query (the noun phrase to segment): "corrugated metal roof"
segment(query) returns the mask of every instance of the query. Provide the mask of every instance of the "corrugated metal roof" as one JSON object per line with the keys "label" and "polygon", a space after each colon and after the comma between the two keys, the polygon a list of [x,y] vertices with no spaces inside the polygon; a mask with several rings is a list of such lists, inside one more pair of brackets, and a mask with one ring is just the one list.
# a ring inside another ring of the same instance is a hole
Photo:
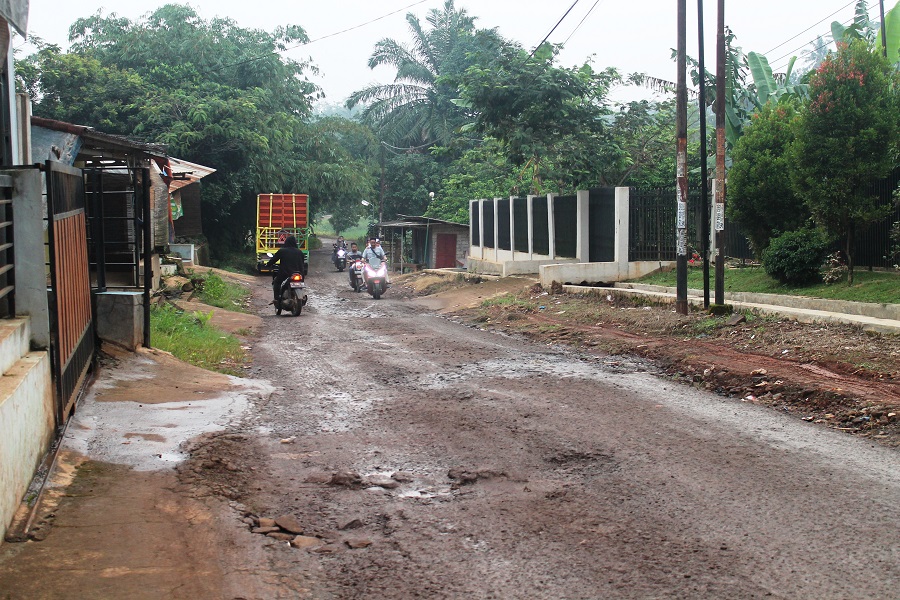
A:
{"label": "corrugated metal roof", "polygon": [[410,228],[419,227],[425,227],[433,225],[444,225],[467,229],[469,228],[469,225],[423,216],[411,216],[398,214],[399,219],[394,221],[387,221],[375,224],[376,226],[383,227],[406,227]]}
{"label": "corrugated metal roof", "polygon": [[132,140],[124,136],[114,135],[100,132],[91,127],[32,116],[31,121],[32,126],[36,126],[51,130],[77,135],[83,139],[82,151],[87,152],[93,149],[105,149],[128,153],[138,152],[148,156],[164,157],[166,155],[165,146]]}
{"label": "corrugated metal roof", "polygon": [[170,193],[198,181],[204,177],[216,172],[213,168],[170,157],[169,158],[169,164],[172,170],[173,179],[169,186]]}

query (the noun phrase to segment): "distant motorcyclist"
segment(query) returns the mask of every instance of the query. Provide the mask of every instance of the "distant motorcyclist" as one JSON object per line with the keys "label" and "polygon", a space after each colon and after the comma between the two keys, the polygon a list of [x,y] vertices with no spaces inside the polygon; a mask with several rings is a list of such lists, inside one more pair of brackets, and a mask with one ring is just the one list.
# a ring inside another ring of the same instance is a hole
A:
{"label": "distant motorcyclist", "polygon": [[273,280],[273,291],[276,302],[279,298],[282,284],[293,274],[299,272],[305,277],[307,273],[307,267],[304,254],[298,247],[298,243],[295,236],[289,236],[282,247],[278,250],[266,264],[267,268],[272,269],[278,262],[278,270],[276,275]]}

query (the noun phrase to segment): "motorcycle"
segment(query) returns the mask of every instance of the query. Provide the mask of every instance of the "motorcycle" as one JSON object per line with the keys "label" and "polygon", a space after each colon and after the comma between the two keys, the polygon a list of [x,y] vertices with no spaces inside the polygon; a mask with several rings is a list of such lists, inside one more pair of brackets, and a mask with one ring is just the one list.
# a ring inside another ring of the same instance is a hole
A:
{"label": "motorcycle", "polygon": [[[279,291],[278,299],[274,301],[276,311],[276,315],[280,315],[283,310],[288,311],[295,317],[301,314],[302,308],[308,301],[303,275],[299,272],[293,274],[283,282]],[[277,279],[277,273],[273,280],[273,288],[276,283]]]}
{"label": "motorcycle", "polygon": [[332,260],[338,272],[343,272],[347,265],[346,250],[343,248],[338,248],[336,247],[333,254]]}
{"label": "motorcycle", "polygon": [[365,267],[365,263],[361,258],[357,257],[349,264],[349,269],[348,269],[350,285],[354,290],[355,292],[359,292],[362,288],[364,284],[363,271]]}
{"label": "motorcycle", "polygon": [[366,263],[363,269],[363,278],[368,292],[376,300],[380,299],[381,295],[387,290],[387,264],[383,260],[377,269]]}

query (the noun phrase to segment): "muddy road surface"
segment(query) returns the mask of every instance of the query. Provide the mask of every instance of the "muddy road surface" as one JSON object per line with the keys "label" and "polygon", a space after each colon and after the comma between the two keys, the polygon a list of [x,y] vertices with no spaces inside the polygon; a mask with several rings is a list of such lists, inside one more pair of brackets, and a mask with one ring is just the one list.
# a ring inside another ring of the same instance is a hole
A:
{"label": "muddy road surface", "polygon": [[271,380],[277,391],[252,407],[226,431],[205,436],[191,444],[191,458],[178,467],[181,482],[210,496],[226,496],[259,552],[250,559],[255,578],[269,587],[246,591],[244,597],[403,598],[895,598],[900,580],[900,463],[897,452],[787,417],[774,411],[688,388],[660,377],[650,363],[583,355],[469,327],[435,314],[391,288],[380,301],[350,289],[345,275],[329,267],[327,253],[315,252],[309,279],[310,303],[299,318],[274,316],[267,279],[260,276],[253,299],[265,324],[254,346],[252,376]]}

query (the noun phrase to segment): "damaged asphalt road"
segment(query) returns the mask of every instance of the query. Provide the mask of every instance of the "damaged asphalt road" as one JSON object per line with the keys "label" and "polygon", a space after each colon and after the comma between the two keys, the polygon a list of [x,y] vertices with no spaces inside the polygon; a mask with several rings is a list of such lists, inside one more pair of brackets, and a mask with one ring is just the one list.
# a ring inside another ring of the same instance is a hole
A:
{"label": "damaged asphalt road", "polygon": [[207,596],[191,590],[191,598],[837,598],[879,598],[895,596],[900,574],[896,553],[900,543],[900,462],[897,452],[757,406],[661,379],[647,361],[592,356],[472,328],[437,315],[390,289],[381,301],[353,292],[322,253],[314,253],[309,306],[298,318],[276,317],[269,303],[268,278],[258,277],[253,303],[264,320],[253,348],[252,378],[269,380],[275,391],[255,396],[227,425],[195,437],[180,450],[189,458],[177,464],[166,492],[207,508],[206,518],[195,516],[181,550],[190,552],[192,542],[216,549],[205,553]]}
{"label": "damaged asphalt road", "polygon": [[[423,310],[389,291],[381,301],[353,293],[322,253],[314,257],[310,309],[296,319],[273,316],[263,279],[255,294],[266,325],[254,349],[253,376],[269,378],[278,389],[232,428],[239,438],[214,437],[201,441],[181,477],[241,503],[247,529],[259,528],[260,520],[289,514],[301,523],[308,547],[299,550],[282,541],[264,538],[273,572],[301,574],[295,581],[311,597],[600,598],[605,597],[798,598],[891,596],[900,580],[895,553],[900,541],[900,462],[896,453],[757,407],[659,379],[647,363],[583,356],[468,327]],[[201,456],[219,456],[224,462],[198,464]]]}

